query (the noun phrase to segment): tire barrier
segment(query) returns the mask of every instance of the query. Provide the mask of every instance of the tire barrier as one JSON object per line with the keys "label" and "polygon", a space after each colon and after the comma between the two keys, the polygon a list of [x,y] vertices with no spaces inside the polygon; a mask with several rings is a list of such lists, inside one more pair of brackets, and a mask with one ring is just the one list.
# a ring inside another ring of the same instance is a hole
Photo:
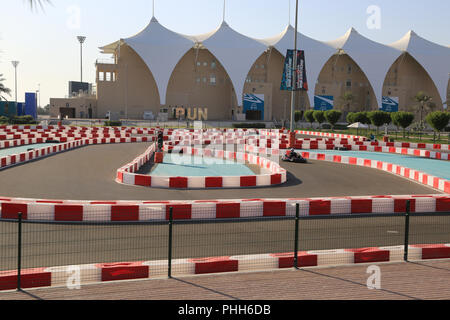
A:
{"label": "tire barrier", "polygon": [[[146,261],[90,264],[75,266],[66,266],[21,270],[21,288],[32,288],[67,287],[73,286],[74,274],[78,274],[77,285],[88,285],[114,281],[153,279],[168,275],[168,260]],[[184,276],[206,274],[229,273],[283,269],[294,267],[294,252],[280,253],[234,256],[230,256],[172,260],[172,273],[178,276]],[[388,247],[377,247],[349,249],[303,251],[298,252],[297,259],[299,268],[316,267],[325,267],[388,262],[403,262],[404,246],[390,246]],[[450,244],[424,244],[408,246],[408,261],[416,261],[450,258]],[[17,289],[17,271],[0,271],[0,291],[13,290]]]}
{"label": "tire barrier", "polygon": [[13,220],[17,218],[20,211],[26,221],[65,222],[71,221],[75,222],[156,221],[169,221],[169,209],[173,207],[173,216],[175,220],[229,219],[244,218],[279,217],[295,217],[295,207],[298,202],[300,209],[300,216],[306,216],[354,214],[364,214],[405,213],[407,199],[411,204],[410,211],[414,213],[441,212],[450,212],[450,195],[406,195],[399,196],[336,197],[322,198],[276,199],[209,200],[181,201],[77,201],[59,200],[40,200],[9,198],[0,198],[0,219]]}

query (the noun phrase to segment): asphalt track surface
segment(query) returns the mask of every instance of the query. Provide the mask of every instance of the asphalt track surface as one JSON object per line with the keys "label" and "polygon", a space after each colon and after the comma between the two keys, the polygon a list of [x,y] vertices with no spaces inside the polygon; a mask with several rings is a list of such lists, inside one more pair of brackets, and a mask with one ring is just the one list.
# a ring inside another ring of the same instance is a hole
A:
{"label": "asphalt track surface", "polygon": [[[268,198],[408,194],[429,194],[438,192],[405,179],[373,169],[316,161],[306,164],[282,164],[289,172],[289,182],[282,187],[226,190],[192,190],[188,191],[157,189],[119,185],[114,180],[116,169],[127,163],[147,149],[148,143],[89,146],[5,170],[0,172],[0,195],[11,197],[87,200],[155,200]],[[105,262],[142,261],[167,259],[168,228],[167,224],[117,224],[113,225],[91,224],[46,224],[24,223],[22,268],[76,265]],[[243,221],[185,223],[175,222],[173,233],[174,237],[173,258],[203,257],[288,252],[294,252],[294,220],[276,219],[267,219],[259,221]],[[403,244],[404,216],[373,216],[335,219],[301,219],[300,224],[299,250],[354,248]],[[411,217],[411,234],[410,243],[450,243],[450,216],[432,217]],[[13,270],[16,266],[17,254],[17,224],[9,222],[0,222],[0,270]]]}
{"label": "asphalt track surface", "polygon": [[6,197],[49,199],[92,200],[196,200],[221,199],[288,198],[345,196],[434,194],[440,192],[389,173],[369,168],[319,161],[311,161],[307,164],[280,163],[288,172],[288,182],[279,187],[248,188],[242,189],[186,190],[161,189],[122,185],[115,182],[116,170],[140,155],[149,147],[149,143],[136,143],[132,144],[119,144],[97,145],[84,147],[0,171],[0,195]]}

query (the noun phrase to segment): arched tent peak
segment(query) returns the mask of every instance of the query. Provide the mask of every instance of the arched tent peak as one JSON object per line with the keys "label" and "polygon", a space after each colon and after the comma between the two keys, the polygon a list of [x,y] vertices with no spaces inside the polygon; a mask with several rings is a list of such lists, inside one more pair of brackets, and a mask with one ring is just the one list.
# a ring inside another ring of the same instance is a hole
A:
{"label": "arched tent peak", "polygon": [[337,50],[342,50],[352,58],[358,65],[364,73],[372,87],[378,103],[379,107],[381,107],[382,101],[382,91],[385,78],[387,73],[392,65],[401,53],[396,49],[371,40],[363,36],[353,28],[350,28],[345,35],[333,41],[325,42],[329,45]]}
{"label": "arched tent peak", "polygon": [[211,52],[220,62],[228,74],[231,80],[235,90],[238,105],[242,105],[243,91],[246,77],[254,62],[267,48],[267,46],[256,40],[239,33],[233,29],[224,20],[218,29],[206,39],[202,42],[203,46]]}
{"label": "arched tent peak", "polygon": [[447,100],[447,92],[450,69],[450,48],[440,45],[425,39],[411,30],[399,40],[389,45],[391,47],[409,54],[425,69],[437,88],[443,102]]}
{"label": "arched tent peak", "polygon": [[166,101],[166,93],[169,80],[172,73],[176,65],[185,54],[189,50],[194,46],[194,42],[182,35],[174,32],[166,28],[159,23],[157,19],[153,16],[146,28],[134,36],[122,40],[129,46],[143,59],[155,79],[158,89],[160,97],[160,102],[163,106]]}

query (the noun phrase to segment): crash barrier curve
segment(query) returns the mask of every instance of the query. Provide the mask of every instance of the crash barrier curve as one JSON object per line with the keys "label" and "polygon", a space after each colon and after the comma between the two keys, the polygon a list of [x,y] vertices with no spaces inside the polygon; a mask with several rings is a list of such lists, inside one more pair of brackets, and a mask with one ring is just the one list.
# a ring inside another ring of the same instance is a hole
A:
{"label": "crash barrier curve", "polygon": [[[75,286],[98,284],[103,282],[152,279],[166,277],[168,273],[168,260],[159,260],[157,261],[144,261],[113,263],[102,263],[73,266],[67,266],[27,269],[21,271],[21,289],[34,288],[57,287],[74,288],[74,274],[79,275]],[[228,273],[271,270],[291,268],[295,267],[294,252],[288,253],[279,253],[214,257],[187,259],[176,259],[171,261],[171,273],[177,276],[186,276],[204,274]],[[297,268],[339,266],[357,264],[394,262],[403,262],[405,246],[376,247],[351,249],[300,251],[297,256]],[[450,244],[408,245],[408,261],[415,261],[450,258]],[[17,270],[12,271],[0,271],[0,291],[17,289]]]}
{"label": "crash barrier curve", "polygon": [[[398,165],[376,160],[367,159],[348,156],[304,152],[300,152],[303,158],[307,159],[354,165],[362,166],[374,169],[385,171],[414,181],[437,190],[450,194],[450,181],[442,178],[433,176],[424,172],[405,167]],[[246,152],[256,152],[260,154],[265,154],[270,155],[275,152],[276,154],[280,151],[267,148],[255,148],[257,147],[247,145],[245,148]]]}
{"label": "crash barrier curve", "polygon": [[150,160],[152,155],[156,149],[156,143],[131,163],[124,166],[117,171],[116,181],[123,184],[157,188],[192,189],[231,188],[254,187],[273,186],[282,184],[287,181],[287,172],[277,163],[268,159],[251,154],[240,152],[235,152],[220,150],[186,147],[176,147],[166,146],[166,151],[183,151],[183,155],[191,155],[221,159],[233,160],[257,165],[264,171],[259,175],[241,176],[191,177],[176,177],[143,175],[135,174],[140,168]]}

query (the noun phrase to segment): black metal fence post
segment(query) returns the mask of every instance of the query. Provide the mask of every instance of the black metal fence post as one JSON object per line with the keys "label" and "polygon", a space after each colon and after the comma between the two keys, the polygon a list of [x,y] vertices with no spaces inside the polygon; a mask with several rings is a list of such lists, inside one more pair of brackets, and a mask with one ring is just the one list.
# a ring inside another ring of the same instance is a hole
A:
{"label": "black metal fence post", "polygon": [[297,269],[298,269],[298,249],[299,231],[299,203],[297,203],[296,206],[295,228],[295,236],[294,255],[294,268]]}
{"label": "black metal fence post", "polygon": [[17,291],[21,291],[21,268],[22,248],[22,214],[20,211],[18,214],[18,237],[17,241],[18,245],[17,270]]}
{"label": "black metal fence post", "polygon": [[170,207],[169,212],[169,230],[168,249],[168,277],[171,278],[172,278],[172,244],[173,224],[173,207]]}
{"label": "black metal fence post", "polygon": [[410,200],[407,200],[406,203],[405,223],[405,232],[404,251],[404,261],[406,262],[408,261],[408,257],[409,239],[409,235],[410,215]]}

